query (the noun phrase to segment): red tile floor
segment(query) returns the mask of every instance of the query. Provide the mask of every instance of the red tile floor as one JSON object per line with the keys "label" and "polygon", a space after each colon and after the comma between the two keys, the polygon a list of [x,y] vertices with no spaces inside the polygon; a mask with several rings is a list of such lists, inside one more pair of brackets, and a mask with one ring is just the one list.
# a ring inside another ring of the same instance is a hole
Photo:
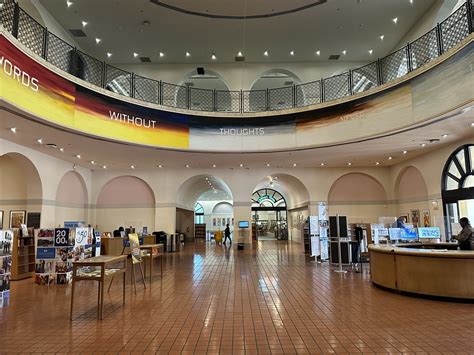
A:
{"label": "red tile floor", "polygon": [[239,251],[206,244],[187,245],[184,252],[166,255],[163,281],[156,275],[151,289],[139,284],[137,295],[133,294],[131,286],[127,284],[126,305],[122,307],[120,282],[116,281],[105,299],[104,321],[96,320],[96,287],[85,281],[78,287],[74,321],[69,321],[70,286],[36,286],[31,279],[12,283],[11,306],[0,311],[0,353],[94,353],[231,354],[288,354],[301,353],[312,354],[327,353],[348,354],[359,353],[474,354],[474,305],[416,298],[387,292],[371,285],[368,273],[339,275],[326,264],[320,265],[306,261],[298,244],[264,241],[254,250]]}

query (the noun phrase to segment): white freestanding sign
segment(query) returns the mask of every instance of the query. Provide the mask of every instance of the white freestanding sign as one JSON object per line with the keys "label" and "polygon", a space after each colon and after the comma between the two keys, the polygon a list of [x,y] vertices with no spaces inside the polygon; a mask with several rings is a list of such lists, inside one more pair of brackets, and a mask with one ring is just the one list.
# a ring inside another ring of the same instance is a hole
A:
{"label": "white freestanding sign", "polygon": [[311,236],[311,256],[313,257],[317,257],[321,255],[320,241],[320,237],[318,236]]}

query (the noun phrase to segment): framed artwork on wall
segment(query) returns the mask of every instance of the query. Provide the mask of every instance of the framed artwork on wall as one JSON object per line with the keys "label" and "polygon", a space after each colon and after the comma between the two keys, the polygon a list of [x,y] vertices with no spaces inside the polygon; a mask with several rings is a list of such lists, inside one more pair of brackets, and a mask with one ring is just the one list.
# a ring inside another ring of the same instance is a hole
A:
{"label": "framed artwork on wall", "polygon": [[422,223],[424,227],[430,227],[431,222],[430,219],[430,210],[428,209],[423,209],[422,212],[423,223]]}
{"label": "framed artwork on wall", "polygon": [[40,224],[41,214],[40,212],[31,212],[27,213],[27,227],[30,228],[40,229]]}
{"label": "framed artwork on wall", "polygon": [[0,229],[3,229],[3,210],[0,210]]}
{"label": "framed artwork on wall", "polygon": [[14,211],[10,211],[10,219],[9,228],[20,228],[21,226],[21,224],[25,224],[26,211],[22,210],[12,210]]}
{"label": "framed artwork on wall", "polygon": [[411,212],[411,222],[415,228],[419,227],[420,223],[420,210],[418,209],[412,209]]}
{"label": "framed artwork on wall", "polygon": [[216,218],[213,218],[213,227],[216,227]]}
{"label": "framed artwork on wall", "polygon": [[404,217],[407,224],[408,222],[409,224],[409,214],[407,213],[402,213],[398,216],[400,217]]}

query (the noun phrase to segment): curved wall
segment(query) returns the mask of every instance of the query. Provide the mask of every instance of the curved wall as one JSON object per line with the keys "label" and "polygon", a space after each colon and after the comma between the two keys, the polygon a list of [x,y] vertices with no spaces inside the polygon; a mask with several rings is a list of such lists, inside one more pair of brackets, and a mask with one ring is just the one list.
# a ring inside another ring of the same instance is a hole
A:
{"label": "curved wall", "polygon": [[[156,147],[196,151],[262,151],[291,150],[345,143],[378,136],[431,121],[472,101],[474,96],[470,88],[474,77],[474,73],[470,70],[474,49],[470,44],[473,36],[467,38],[457,47],[419,69],[389,83],[351,97],[304,108],[254,114],[201,113],[177,110],[167,111],[162,107],[119,96],[85,83],[56,69],[39,58],[27,55],[18,48],[24,48],[5,33],[0,38],[0,57],[4,58],[1,79],[3,89],[1,95],[3,100],[39,120],[85,134],[113,140]],[[213,142],[212,147],[208,143],[211,138]]]}
{"label": "curved wall", "polygon": [[[88,207],[88,194],[86,185],[81,175],[74,171],[68,171],[62,178],[58,185],[56,197],[56,221],[84,221],[88,219],[87,209]],[[58,223],[62,225],[61,222]]]}

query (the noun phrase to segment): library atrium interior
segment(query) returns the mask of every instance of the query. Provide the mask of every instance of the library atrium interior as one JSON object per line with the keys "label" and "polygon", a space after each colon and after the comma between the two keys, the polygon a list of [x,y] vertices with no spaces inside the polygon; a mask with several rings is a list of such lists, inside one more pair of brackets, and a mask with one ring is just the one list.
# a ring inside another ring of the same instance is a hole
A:
{"label": "library atrium interior", "polygon": [[223,0],[219,1],[135,0],[0,0],[0,354],[36,353],[135,354],[471,354],[474,350],[474,229],[474,0]]}

